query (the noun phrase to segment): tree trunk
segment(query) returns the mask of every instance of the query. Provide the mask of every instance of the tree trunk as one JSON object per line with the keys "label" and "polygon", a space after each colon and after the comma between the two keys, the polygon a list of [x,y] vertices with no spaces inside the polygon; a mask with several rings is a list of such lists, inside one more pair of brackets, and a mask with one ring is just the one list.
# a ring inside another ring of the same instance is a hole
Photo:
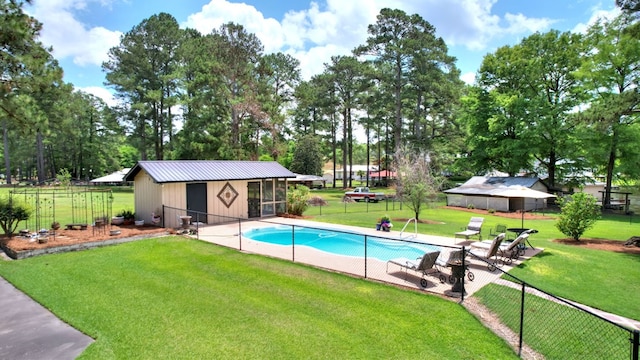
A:
{"label": "tree trunk", "polygon": [[44,166],[45,168],[44,159],[44,152],[43,137],[40,129],[37,129],[36,136],[36,151],[37,149],[36,158],[37,176],[38,180],[38,184],[43,184],[45,181],[45,173]]}
{"label": "tree trunk", "polygon": [[337,171],[336,173],[337,157],[337,131],[335,125],[335,113],[331,113],[331,130],[332,142],[332,146],[333,174],[333,187],[335,190],[336,186],[336,177]]}
{"label": "tree trunk", "polygon": [[6,177],[6,182],[9,186],[12,182],[11,175],[10,156],[9,149],[8,132],[7,123],[7,119],[5,118],[3,122],[3,137],[4,153]]}
{"label": "tree trunk", "polygon": [[[348,161],[350,169],[353,169],[353,133],[352,128],[351,109],[347,107],[347,113],[348,135],[348,145],[347,143],[348,151]],[[352,179],[350,176],[349,182],[349,186],[352,187],[353,186]]]}
{"label": "tree trunk", "polygon": [[347,112],[346,107],[343,111],[343,133],[342,140],[343,138],[342,154],[343,176],[343,188],[347,188],[347,175],[348,173],[347,164]]}
{"label": "tree trunk", "polygon": [[608,161],[606,171],[606,181],[604,197],[602,206],[606,208],[610,205],[611,199],[611,192],[613,175],[615,166],[616,156],[618,137],[618,132],[616,127],[614,127],[612,137]]}

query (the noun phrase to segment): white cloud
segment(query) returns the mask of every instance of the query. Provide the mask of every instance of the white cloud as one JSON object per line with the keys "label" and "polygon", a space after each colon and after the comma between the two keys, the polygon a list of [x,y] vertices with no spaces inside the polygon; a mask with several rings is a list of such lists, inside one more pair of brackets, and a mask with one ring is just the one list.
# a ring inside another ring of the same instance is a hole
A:
{"label": "white cloud", "polygon": [[[514,36],[526,36],[531,33],[548,29],[555,20],[544,18],[530,18],[522,14],[512,14],[496,15],[494,7],[498,0],[320,0],[311,2],[306,9],[286,12],[280,19],[268,18],[254,6],[229,0],[210,0],[199,12],[191,14],[181,23],[181,27],[191,27],[206,35],[226,22],[233,22],[243,25],[248,32],[256,34],[263,44],[266,53],[281,51],[292,55],[300,61],[304,79],[323,71],[323,64],[330,61],[330,56],[349,55],[352,49],[366,41],[368,25],[376,22],[376,17],[382,8],[400,8],[408,14],[417,13],[436,27],[436,34],[444,39],[449,47],[462,47],[475,52],[484,51]],[[109,7],[113,2],[126,0],[37,0],[29,7],[35,17],[44,23],[41,39],[45,44],[54,46],[54,55],[59,59],[71,58],[77,66],[100,66],[107,58],[108,49],[119,44],[122,32],[104,27],[92,27],[79,21],[77,15],[83,11],[89,11],[96,6]]]}
{"label": "white cloud", "polygon": [[118,103],[117,99],[114,96],[110,91],[103,87],[92,86],[88,87],[78,88],[78,90],[95,96],[102,99],[105,103],[111,107],[116,106]]}
{"label": "white cloud", "polygon": [[476,75],[474,72],[469,72],[461,75],[461,80],[467,84],[469,85],[473,85],[475,83],[475,79]]}
{"label": "white cloud", "polygon": [[621,13],[619,8],[614,7],[609,10],[604,10],[598,7],[592,8],[592,13],[590,19],[585,23],[580,23],[575,26],[571,31],[577,33],[586,33],[589,27],[595,24],[600,20],[610,20],[616,17]]}
{"label": "white cloud", "polygon": [[[72,58],[74,63],[81,66],[94,65],[99,66],[108,59],[107,55],[108,49],[118,45],[122,32],[114,31],[101,27],[89,28],[77,20],[74,12],[86,8],[88,1],[80,0],[40,0],[34,1],[33,6],[29,9],[33,16],[43,23],[40,39],[46,46],[52,46],[54,56],[59,59]],[[110,2],[97,0],[100,4],[108,6]]]}
{"label": "white cloud", "polygon": [[247,32],[256,34],[263,44],[266,52],[275,52],[283,46],[283,32],[281,24],[276,20],[272,18],[266,18],[253,6],[242,3],[231,3],[226,0],[211,0],[207,5],[203,6],[200,12],[190,15],[181,27],[187,27],[195,29],[204,34],[209,34],[214,29],[218,29],[222,25],[229,22],[233,22],[244,26]]}

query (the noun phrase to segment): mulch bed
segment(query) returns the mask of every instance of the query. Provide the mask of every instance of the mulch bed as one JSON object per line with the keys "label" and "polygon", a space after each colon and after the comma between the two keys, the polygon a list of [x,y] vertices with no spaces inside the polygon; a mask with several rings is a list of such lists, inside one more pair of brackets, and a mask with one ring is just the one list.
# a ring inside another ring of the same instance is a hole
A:
{"label": "mulch bed", "polygon": [[553,242],[574,246],[579,246],[585,248],[601,250],[618,252],[623,253],[640,255],[640,247],[636,246],[625,246],[623,241],[610,240],[598,239],[585,239],[581,238],[579,241],[569,238],[563,239],[557,239]]}
{"label": "mulch bed", "polygon": [[[90,225],[84,230],[73,230],[59,229],[55,231],[55,235],[48,236],[46,243],[39,243],[36,238],[25,237],[17,234],[10,238],[5,235],[0,236],[0,246],[5,249],[15,252],[46,249],[74,245],[103,241],[143,236],[161,235],[165,234],[170,230],[163,228],[149,225],[141,226],[128,225],[118,226],[113,225],[100,228],[94,228]],[[117,235],[110,235],[110,230],[118,230],[121,232]]]}

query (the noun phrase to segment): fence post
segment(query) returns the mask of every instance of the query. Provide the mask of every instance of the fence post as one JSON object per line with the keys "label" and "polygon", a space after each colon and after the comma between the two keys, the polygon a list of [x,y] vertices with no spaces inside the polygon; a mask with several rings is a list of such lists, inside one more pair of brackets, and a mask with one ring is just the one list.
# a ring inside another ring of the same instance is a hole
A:
{"label": "fence post", "polygon": [[200,221],[199,220],[200,213],[199,212],[195,212],[196,218],[196,239],[200,240],[199,235],[199,230],[200,232],[199,225]]}
{"label": "fence post", "polygon": [[522,283],[521,296],[521,304],[520,319],[519,340],[518,356],[521,357],[522,348],[523,344],[523,336],[524,310],[524,306],[526,289],[526,285],[523,281]]}
{"label": "fence post", "polygon": [[292,262],[295,262],[295,225],[292,225]]}
{"label": "fence post", "polygon": [[[466,256],[463,254],[466,254],[466,249],[464,245],[463,244],[462,251],[462,268],[463,272],[462,273],[462,277],[460,278],[461,284],[461,303],[464,302],[465,296],[465,291],[466,265]],[[452,269],[452,274],[453,272],[453,267]],[[416,221],[416,225],[417,227],[417,223]],[[457,278],[456,281],[458,280]]]}
{"label": "fence post", "polygon": [[364,237],[364,278],[367,278],[367,259],[368,261],[367,254],[367,250],[368,246],[367,245],[368,235],[365,234]]}
{"label": "fence post", "polygon": [[638,330],[634,330],[633,333],[632,357],[633,360],[639,360],[640,337],[640,331]]}
{"label": "fence post", "polygon": [[239,250],[242,251],[242,237],[241,232],[242,234],[241,221],[241,220],[242,219],[238,218],[238,234],[239,246]]}

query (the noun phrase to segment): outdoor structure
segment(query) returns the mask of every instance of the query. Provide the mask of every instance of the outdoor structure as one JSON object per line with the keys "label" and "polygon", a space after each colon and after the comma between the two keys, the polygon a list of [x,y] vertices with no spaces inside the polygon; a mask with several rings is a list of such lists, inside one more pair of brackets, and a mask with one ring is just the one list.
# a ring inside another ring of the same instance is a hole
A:
{"label": "outdoor structure", "polygon": [[394,181],[397,177],[396,172],[388,170],[382,170],[380,171],[372,171],[369,173],[369,177],[372,182],[375,186],[387,186]]}
{"label": "outdoor structure", "polygon": [[[546,207],[546,197],[552,197],[552,195],[544,196],[547,191],[547,186],[536,177],[491,177],[475,176],[460,186],[445,191],[447,198],[447,205],[467,208],[472,207],[478,209],[491,209],[503,212],[509,212],[519,210],[527,211],[532,210],[541,209]],[[537,192],[527,192],[522,189],[534,190]]]}
{"label": "outdoor structure", "polygon": [[310,175],[296,174],[296,177],[287,181],[291,185],[301,184],[311,189],[321,189],[326,187],[326,180],[323,176]]}
{"label": "outdoor structure", "polygon": [[123,169],[104,176],[91,180],[91,183],[95,185],[123,185],[127,183],[124,181],[124,177],[130,170],[130,168],[125,168]]}
{"label": "outdoor structure", "polygon": [[234,161],[176,160],[174,161],[139,161],[127,174],[123,180],[134,182],[134,197],[136,218],[146,220],[151,219],[152,214],[164,214],[162,225],[166,227],[177,227],[182,226],[180,217],[191,216],[190,220],[208,224],[228,221],[232,218],[257,218],[275,215],[286,211],[287,180],[297,176],[276,162],[246,161]]}

